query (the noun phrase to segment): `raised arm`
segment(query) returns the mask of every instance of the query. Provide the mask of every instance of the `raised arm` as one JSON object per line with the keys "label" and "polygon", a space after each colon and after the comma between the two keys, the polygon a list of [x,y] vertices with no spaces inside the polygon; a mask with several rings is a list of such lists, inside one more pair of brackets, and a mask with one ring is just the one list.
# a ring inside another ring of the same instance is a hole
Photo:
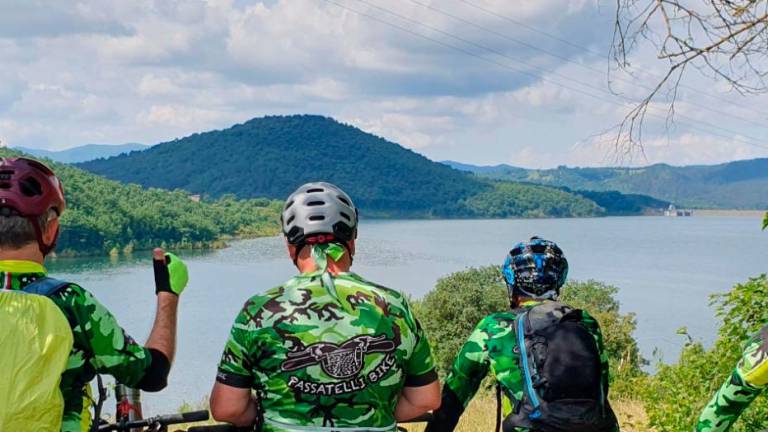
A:
{"label": "raised arm", "polygon": [[159,391],[167,385],[167,378],[175,350],[176,314],[179,293],[183,290],[187,280],[186,268],[181,260],[171,255],[171,259],[176,261],[173,266],[168,266],[175,279],[161,275],[166,281],[168,292],[157,291],[157,309],[155,323],[146,346],[142,346],[126,334],[113,315],[87,291],[75,285],[68,288],[62,294],[61,301],[67,304],[66,310],[77,324],[74,331],[76,342],[85,349],[96,372],[112,375],[118,381],[131,387],[136,387],[146,391]]}
{"label": "raised arm", "polygon": [[721,386],[704,409],[697,422],[696,432],[722,432],[727,431],[749,405],[762,391],[768,384],[768,326],[766,326],[749,342],[737,366],[730,376]]}

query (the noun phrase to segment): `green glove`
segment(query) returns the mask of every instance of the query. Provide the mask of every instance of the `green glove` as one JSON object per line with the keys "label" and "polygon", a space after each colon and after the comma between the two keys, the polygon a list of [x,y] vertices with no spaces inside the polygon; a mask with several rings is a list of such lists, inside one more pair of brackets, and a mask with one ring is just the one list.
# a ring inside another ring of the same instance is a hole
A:
{"label": "green glove", "polygon": [[156,294],[162,292],[168,292],[178,296],[183,292],[187,285],[189,279],[187,266],[179,257],[171,253],[164,253],[164,260],[153,259]]}

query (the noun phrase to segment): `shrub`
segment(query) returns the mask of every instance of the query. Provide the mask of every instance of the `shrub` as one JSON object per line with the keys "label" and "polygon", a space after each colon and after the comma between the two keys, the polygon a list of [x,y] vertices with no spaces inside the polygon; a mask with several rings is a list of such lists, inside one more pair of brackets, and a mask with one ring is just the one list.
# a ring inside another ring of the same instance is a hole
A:
{"label": "shrub", "polygon": [[[649,424],[659,432],[689,430],[693,428],[700,412],[715,392],[732,372],[741,354],[742,348],[748,337],[768,321],[768,277],[762,275],[743,284],[738,284],[728,293],[712,296],[712,302],[722,323],[718,333],[718,338],[711,349],[706,350],[701,342],[694,341],[683,328],[680,333],[688,337],[688,342],[684,348],[677,363],[668,365],[659,363],[657,374],[638,388],[643,397],[649,417]],[[748,409],[730,431],[737,432],[761,430],[768,415],[768,399],[761,395]]]}

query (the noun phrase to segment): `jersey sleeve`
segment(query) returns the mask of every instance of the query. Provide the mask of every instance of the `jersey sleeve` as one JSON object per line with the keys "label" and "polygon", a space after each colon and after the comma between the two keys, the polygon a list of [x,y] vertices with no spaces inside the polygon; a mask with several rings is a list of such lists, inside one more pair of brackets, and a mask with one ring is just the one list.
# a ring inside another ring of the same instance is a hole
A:
{"label": "jersey sleeve", "polygon": [[582,311],[582,321],[587,327],[590,333],[594,337],[600,357],[601,367],[601,378],[603,393],[603,397],[607,399],[608,395],[610,378],[610,368],[608,354],[607,349],[606,351],[604,340],[600,326],[597,320],[586,311]]}
{"label": "jersey sleeve", "polygon": [[759,334],[749,341],[737,366],[729,377],[717,391],[705,407],[698,419],[696,427],[696,432],[716,432],[727,431],[749,405],[768,385],[768,326],[762,329]]}
{"label": "jersey sleeve", "polygon": [[492,321],[488,316],[480,322],[473,331],[467,341],[462,347],[456,358],[443,386],[440,408],[433,413],[433,417],[424,432],[431,432],[454,431],[464,410],[477,391],[483,379],[489,371],[490,363],[487,346],[487,342],[489,337],[488,328]]}
{"label": "jersey sleeve", "polygon": [[152,364],[152,358],[149,350],[139,344],[122,329],[114,316],[86,290],[76,285],[71,285],[59,293],[55,301],[63,304],[62,310],[71,322],[75,344],[83,350],[85,357],[82,361],[88,361],[96,372],[113,376],[117,381],[130,387],[136,387]]}
{"label": "jersey sleeve", "polygon": [[405,379],[405,386],[410,387],[417,387],[429,384],[437,380],[438,376],[436,371],[435,364],[428,339],[420,323],[413,315],[406,301],[404,304],[406,312],[406,319],[410,331],[412,332],[414,345],[411,353],[406,362]]}
{"label": "jersey sleeve", "polygon": [[471,401],[489,370],[490,364],[487,347],[487,342],[489,335],[487,328],[490,323],[490,318],[485,318],[476,327],[460,350],[446,379],[444,389],[452,391],[464,407]]}
{"label": "jersey sleeve", "polygon": [[217,377],[217,381],[223,384],[239,388],[250,388],[254,385],[253,366],[249,352],[253,348],[248,325],[253,312],[253,299],[250,299],[244,306],[237,316],[232,327],[221,358],[218,368]]}

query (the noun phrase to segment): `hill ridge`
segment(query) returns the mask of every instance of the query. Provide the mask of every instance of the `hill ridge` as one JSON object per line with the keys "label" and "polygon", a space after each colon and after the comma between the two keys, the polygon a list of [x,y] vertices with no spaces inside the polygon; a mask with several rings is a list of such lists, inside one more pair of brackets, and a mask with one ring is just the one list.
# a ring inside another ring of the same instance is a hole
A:
{"label": "hill ridge", "polygon": [[641,167],[573,167],[561,166],[549,169],[528,169],[505,165],[491,167],[474,165],[451,161],[443,161],[447,166],[473,173],[479,177],[510,181],[520,181],[559,187],[566,187],[573,190],[609,191],[614,190],[626,194],[642,194],[684,206],[698,208],[762,210],[768,208],[768,157],[719,163],[712,165],[698,165],[678,166],[662,163]]}
{"label": "hill ridge", "polygon": [[[588,199],[566,191],[531,185],[517,185],[512,189],[435,162],[412,150],[329,117],[310,114],[258,117],[223,129],[201,132],[156,145],[144,151],[78,164],[81,168],[120,181],[167,189],[182,189],[215,197],[230,194],[243,198],[261,197],[283,199],[301,183],[320,180],[336,183],[351,195],[366,216],[391,217],[461,217],[592,216],[604,214],[604,209]],[[507,200],[502,207],[485,201],[495,199]]]}

